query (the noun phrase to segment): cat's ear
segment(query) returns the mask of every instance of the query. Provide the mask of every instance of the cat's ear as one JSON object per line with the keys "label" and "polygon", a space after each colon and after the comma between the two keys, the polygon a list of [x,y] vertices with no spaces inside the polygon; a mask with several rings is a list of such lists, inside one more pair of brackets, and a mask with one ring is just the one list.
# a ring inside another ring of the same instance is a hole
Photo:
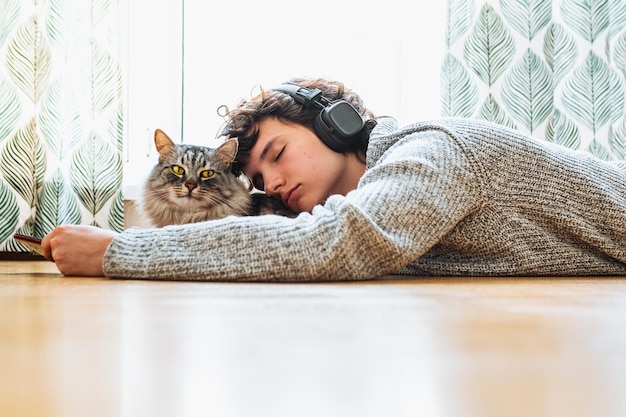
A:
{"label": "cat's ear", "polygon": [[238,148],[238,143],[237,139],[229,139],[219,146],[216,150],[215,154],[217,158],[220,162],[226,166],[230,166],[234,161],[236,157]]}
{"label": "cat's ear", "polygon": [[169,154],[174,151],[175,147],[175,143],[160,129],[155,129],[155,137],[154,139],[157,152],[163,157]]}

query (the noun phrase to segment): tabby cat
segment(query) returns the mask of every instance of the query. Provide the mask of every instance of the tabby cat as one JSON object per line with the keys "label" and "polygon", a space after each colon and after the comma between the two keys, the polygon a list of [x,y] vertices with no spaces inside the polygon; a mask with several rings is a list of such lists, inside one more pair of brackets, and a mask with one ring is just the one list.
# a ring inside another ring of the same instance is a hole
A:
{"label": "tabby cat", "polygon": [[154,226],[159,227],[172,224],[182,224],[222,218],[231,215],[247,216],[251,215],[272,214],[294,217],[296,214],[289,210],[279,201],[263,193],[251,192],[251,187],[247,187],[242,180],[231,172],[231,165],[237,153],[238,143],[236,139],[228,140],[216,148],[196,145],[175,144],[162,130],[155,130],[155,145],[159,155],[158,163],[154,167],[145,183],[140,204],[143,211]]}

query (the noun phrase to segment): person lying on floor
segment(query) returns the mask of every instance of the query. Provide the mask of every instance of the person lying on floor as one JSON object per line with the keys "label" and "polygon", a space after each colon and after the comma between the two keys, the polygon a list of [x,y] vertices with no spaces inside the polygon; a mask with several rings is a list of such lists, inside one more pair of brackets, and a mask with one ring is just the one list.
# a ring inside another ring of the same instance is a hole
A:
{"label": "person lying on floor", "polygon": [[55,261],[60,272],[66,275],[175,280],[328,281],[374,279],[391,274],[451,276],[626,275],[626,172],[618,162],[606,162],[584,152],[574,151],[489,122],[467,119],[424,120],[401,128],[393,118],[377,117],[364,105],[360,96],[339,82],[325,79],[294,79],[284,85],[263,91],[227,111],[223,137],[239,139],[239,148],[233,169],[246,175],[258,189],[278,199],[298,215],[292,218],[273,215],[235,217],[159,228],[129,229],[119,233],[88,226],[60,225],[42,240],[47,259]]}

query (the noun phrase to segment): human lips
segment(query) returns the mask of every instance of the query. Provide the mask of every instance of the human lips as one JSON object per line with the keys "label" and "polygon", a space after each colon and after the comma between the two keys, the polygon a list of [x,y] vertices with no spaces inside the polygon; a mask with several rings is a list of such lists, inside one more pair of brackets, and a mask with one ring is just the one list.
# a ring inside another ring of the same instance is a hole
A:
{"label": "human lips", "polygon": [[292,205],[294,202],[296,195],[295,193],[299,186],[296,186],[288,191],[282,195],[282,200],[284,205],[289,208],[293,209]]}

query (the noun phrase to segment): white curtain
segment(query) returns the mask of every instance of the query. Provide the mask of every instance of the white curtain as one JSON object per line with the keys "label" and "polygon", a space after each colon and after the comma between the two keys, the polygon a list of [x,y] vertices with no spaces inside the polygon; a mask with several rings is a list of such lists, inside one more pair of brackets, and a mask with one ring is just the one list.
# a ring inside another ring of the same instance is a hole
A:
{"label": "white curtain", "polygon": [[442,115],[481,118],[513,127],[538,137],[577,149],[584,149],[604,159],[626,159],[626,125],[624,99],[626,83],[626,0],[448,0],[447,30],[446,37],[448,52],[442,64],[441,80]]}
{"label": "white curtain", "polygon": [[28,250],[10,238],[16,232],[42,237],[59,223],[90,224],[115,230],[123,229],[122,156],[124,129],[123,74],[120,63],[121,38],[119,4],[114,0],[75,1],[71,0],[0,0],[0,213],[0,249],[4,251],[24,251]]}

